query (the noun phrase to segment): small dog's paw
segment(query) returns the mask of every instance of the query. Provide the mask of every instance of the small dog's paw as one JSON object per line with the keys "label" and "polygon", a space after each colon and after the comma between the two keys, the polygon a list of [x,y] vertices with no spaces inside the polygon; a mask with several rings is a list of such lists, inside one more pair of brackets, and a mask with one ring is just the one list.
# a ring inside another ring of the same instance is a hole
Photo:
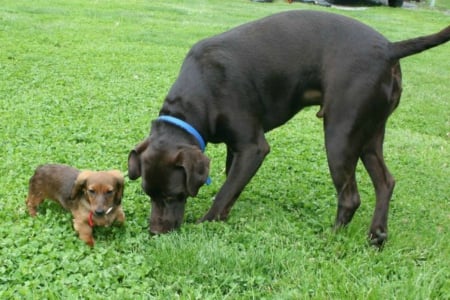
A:
{"label": "small dog's paw", "polygon": [[124,213],[123,212],[119,212],[121,213],[118,213],[117,218],[116,217],[115,222],[119,225],[123,225],[125,222],[126,218]]}
{"label": "small dog's paw", "polygon": [[35,210],[29,210],[28,212],[31,217],[36,217],[37,215],[37,211]]}
{"label": "small dog's paw", "polygon": [[37,207],[27,202],[26,201],[27,206],[27,210],[30,216],[32,217],[36,217],[37,213]]}
{"label": "small dog's paw", "polygon": [[87,245],[91,247],[91,249],[94,245],[94,239],[91,237],[85,241]]}

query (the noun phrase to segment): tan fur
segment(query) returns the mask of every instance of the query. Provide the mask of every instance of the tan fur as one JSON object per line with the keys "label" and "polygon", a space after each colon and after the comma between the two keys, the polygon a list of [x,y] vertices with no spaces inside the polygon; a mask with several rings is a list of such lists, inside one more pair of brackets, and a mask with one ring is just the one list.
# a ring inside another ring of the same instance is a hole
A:
{"label": "tan fur", "polygon": [[115,170],[107,171],[80,171],[69,166],[54,164],[46,164],[38,167],[29,182],[29,192],[26,202],[30,216],[36,216],[38,205],[46,199],[53,200],[72,213],[73,217],[73,225],[81,240],[85,241],[91,247],[94,245],[93,228],[90,224],[90,218],[93,226],[109,226],[115,222],[122,224],[125,222],[125,216],[121,204],[121,200],[123,196],[124,182],[124,178],[120,171]]}

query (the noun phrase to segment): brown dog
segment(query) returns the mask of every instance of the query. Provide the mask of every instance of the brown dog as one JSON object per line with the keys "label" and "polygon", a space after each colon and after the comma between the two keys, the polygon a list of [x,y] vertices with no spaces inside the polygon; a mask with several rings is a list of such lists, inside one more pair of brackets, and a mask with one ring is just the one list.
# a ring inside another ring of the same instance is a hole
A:
{"label": "brown dog", "polygon": [[325,145],[329,168],[337,194],[336,230],[351,221],[361,202],[355,174],[357,163],[361,160],[372,181],[376,198],[376,204],[368,235],[373,245],[382,246],[387,239],[389,206],[395,182],[384,161],[383,144],[387,120],[399,103],[402,90],[400,59],[450,41],[450,26],[434,34],[392,43],[370,27],[350,18],[335,14],[316,11],[299,10],[283,12],[239,26],[227,32],[203,40],[194,45],[185,58],[178,76],[165,98],[157,119],[153,121],[149,136],[129,153],[128,174],[131,181],[142,176],[142,188],[151,199],[150,232],[158,234],[174,230],[182,225],[187,198],[196,196],[208,177],[210,159],[203,153],[206,143],[225,143],[227,148],[225,167],[227,177],[217,194],[211,208],[199,221],[226,220],[236,200],[260,167],[270,150],[265,133],[284,124],[303,108],[314,105],[320,106],[317,116],[323,119]]}
{"label": "brown dog", "polygon": [[92,171],[80,171],[70,166],[55,164],[47,164],[38,167],[29,182],[29,191],[26,203],[31,216],[36,216],[36,210],[39,204],[46,199],[50,199],[59,203],[73,214],[74,229],[78,232],[80,239],[84,241],[91,247],[95,244],[92,233],[94,226],[109,226],[115,221],[121,224],[125,222],[125,217],[121,204],[121,200],[123,195],[124,183],[123,175],[118,170],[96,172]]}

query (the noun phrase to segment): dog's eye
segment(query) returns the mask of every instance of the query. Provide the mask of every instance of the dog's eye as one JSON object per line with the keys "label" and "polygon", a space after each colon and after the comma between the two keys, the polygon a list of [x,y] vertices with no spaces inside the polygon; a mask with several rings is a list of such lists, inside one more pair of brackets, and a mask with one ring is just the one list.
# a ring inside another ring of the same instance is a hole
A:
{"label": "dog's eye", "polygon": [[91,194],[95,194],[95,190],[91,189],[88,189],[88,193]]}
{"label": "dog's eye", "polygon": [[113,192],[114,191],[110,190],[106,192],[106,195],[110,196],[111,194],[112,196]]}

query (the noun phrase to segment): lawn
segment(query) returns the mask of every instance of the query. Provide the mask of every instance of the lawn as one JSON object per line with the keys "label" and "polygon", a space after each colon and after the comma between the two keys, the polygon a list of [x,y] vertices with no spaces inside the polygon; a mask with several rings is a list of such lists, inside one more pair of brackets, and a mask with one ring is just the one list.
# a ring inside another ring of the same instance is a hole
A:
{"label": "lawn", "polygon": [[25,203],[29,179],[37,165],[45,163],[64,163],[83,169],[117,169],[126,172],[128,152],[148,134],[150,121],[155,118],[189,48],[198,40],[224,31],[242,23],[284,10],[303,9],[325,10],[353,17],[375,28],[391,40],[400,40],[436,32],[450,24],[448,0],[436,1],[436,8],[398,9],[375,7],[362,10],[347,10],[279,1],[270,4],[239,0],[209,0],[85,1],[3,0],[0,9],[0,250],[0,299],[387,299],[450,299],[450,65],[448,44],[402,60],[404,91],[401,104],[388,123],[385,145],[386,161],[397,182],[391,205],[389,223],[390,237],[382,252],[368,245],[366,238],[374,207],[374,194],[370,180],[363,168],[358,165],[358,180],[362,204],[351,224],[337,234],[331,230],[335,215],[336,200],[325,157],[321,121],[315,117],[317,107],[304,110],[284,126],[267,134],[272,151],[233,209],[227,222],[196,224],[196,220],[205,213],[224,179],[224,145],[208,145],[206,153],[212,160],[212,185],[203,187],[197,197],[188,201],[184,224],[179,231],[160,236],[149,236],[147,226],[150,204],[138,181],[126,181],[123,205],[128,220],[125,227],[95,228],[96,245],[92,250],[77,238],[71,224],[71,215],[52,202],[45,202],[34,220],[27,214]]}

